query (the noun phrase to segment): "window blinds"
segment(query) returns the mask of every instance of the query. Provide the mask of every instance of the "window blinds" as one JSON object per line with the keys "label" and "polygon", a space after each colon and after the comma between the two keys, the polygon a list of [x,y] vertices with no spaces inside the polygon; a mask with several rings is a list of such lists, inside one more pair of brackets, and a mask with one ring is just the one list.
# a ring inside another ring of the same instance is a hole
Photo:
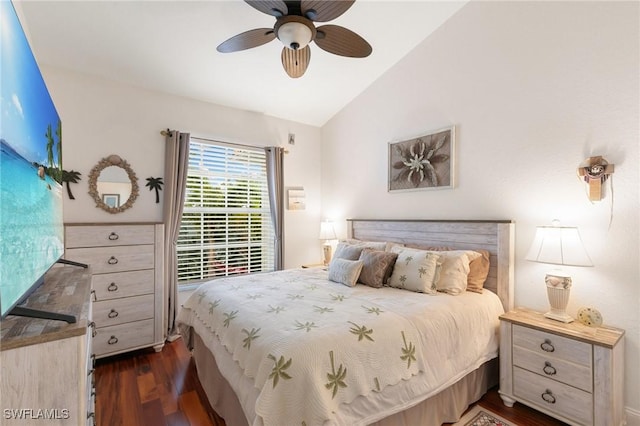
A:
{"label": "window blinds", "polygon": [[266,174],[265,154],[263,150],[192,138],[190,144],[189,165],[183,214],[177,248],[178,264],[178,280],[182,285],[217,277],[266,271],[272,271],[274,267],[274,234],[270,214]]}

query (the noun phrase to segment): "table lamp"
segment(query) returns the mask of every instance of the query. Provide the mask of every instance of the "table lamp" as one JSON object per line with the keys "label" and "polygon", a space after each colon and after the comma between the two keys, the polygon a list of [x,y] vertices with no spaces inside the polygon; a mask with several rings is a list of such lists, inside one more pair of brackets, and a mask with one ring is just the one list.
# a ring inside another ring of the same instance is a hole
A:
{"label": "table lamp", "polygon": [[328,265],[331,259],[332,253],[332,248],[329,240],[333,240],[337,239],[334,227],[332,222],[328,221],[321,222],[319,239],[324,240],[323,249],[323,264]]}
{"label": "table lamp", "polygon": [[[534,240],[526,257],[527,260],[543,263],[567,266],[593,266],[581,240],[577,227],[569,227],[559,226],[559,222],[554,221],[552,226],[538,226]],[[545,317],[566,323],[572,322],[573,318],[566,313],[566,307],[568,303],[572,281],[571,277],[563,270],[558,268],[546,274],[545,280],[550,307],[550,311],[544,314]]]}

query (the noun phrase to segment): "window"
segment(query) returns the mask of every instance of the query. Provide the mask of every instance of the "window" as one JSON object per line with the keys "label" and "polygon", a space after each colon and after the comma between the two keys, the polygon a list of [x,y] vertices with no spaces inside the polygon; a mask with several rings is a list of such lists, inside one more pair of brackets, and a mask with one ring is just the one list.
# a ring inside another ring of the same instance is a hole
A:
{"label": "window", "polygon": [[212,278],[274,270],[274,234],[270,211],[267,185],[265,153],[259,148],[242,147],[192,137],[190,143],[189,163],[184,208],[177,247],[178,267],[178,280],[180,284],[192,283]]}

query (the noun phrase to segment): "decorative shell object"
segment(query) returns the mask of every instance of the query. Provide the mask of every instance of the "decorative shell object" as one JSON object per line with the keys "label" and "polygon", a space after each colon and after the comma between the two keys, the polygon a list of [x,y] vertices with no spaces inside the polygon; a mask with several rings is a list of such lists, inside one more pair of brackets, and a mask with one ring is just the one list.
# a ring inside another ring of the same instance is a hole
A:
{"label": "decorative shell object", "polygon": [[590,307],[583,307],[578,310],[577,317],[578,321],[585,325],[593,327],[598,327],[602,325],[603,321],[601,313],[597,309]]}

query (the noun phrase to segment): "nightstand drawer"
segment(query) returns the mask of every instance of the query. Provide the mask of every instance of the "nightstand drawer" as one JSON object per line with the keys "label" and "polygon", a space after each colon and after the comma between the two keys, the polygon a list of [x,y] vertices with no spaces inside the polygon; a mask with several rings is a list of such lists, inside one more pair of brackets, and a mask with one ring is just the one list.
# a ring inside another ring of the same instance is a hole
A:
{"label": "nightstand drawer", "polygon": [[514,396],[535,405],[544,410],[549,410],[557,415],[562,416],[575,423],[588,426],[593,424],[592,409],[592,395],[588,393],[517,367],[513,367],[514,379]]}
{"label": "nightstand drawer", "polygon": [[592,345],[587,343],[526,327],[518,325],[513,325],[513,346],[519,346],[539,354],[556,358],[585,366],[591,369],[592,365]]}
{"label": "nightstand drawer", "polygon": [[547,378],[562,382],[569,385],[576,387],[590,393],[592,392],[592,370],[588,366],[577,364],[560,359],[546,353],[542,354],[514,345],[513,348],[513,365],[519,367],[523,368]]}

